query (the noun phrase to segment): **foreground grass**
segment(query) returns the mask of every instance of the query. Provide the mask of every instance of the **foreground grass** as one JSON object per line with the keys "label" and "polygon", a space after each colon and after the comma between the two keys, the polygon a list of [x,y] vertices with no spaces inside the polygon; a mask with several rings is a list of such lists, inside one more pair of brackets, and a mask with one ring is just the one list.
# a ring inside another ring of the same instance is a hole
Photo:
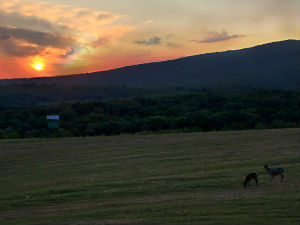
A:
{"label": "foreground grass", "polygon": [[[78,138],[43,140],[10,140],[0,141],[0,224],[10,225],[15,224],[60,224],[76,222],[93,222],[97,224],[104,222],[129,223],[190,224],[299,224],[299,145],[299,129],[284,129],[280,130],[268,130],[154,135]],[[271,184],[269,176],[263,168],[266,163],[271,167],[285,167],[285,181],[281,182],[277,179],[275,184]],[[257,172],[260,183],[259,187],[252,183],[245,190],[240,183],[249,172]]]}

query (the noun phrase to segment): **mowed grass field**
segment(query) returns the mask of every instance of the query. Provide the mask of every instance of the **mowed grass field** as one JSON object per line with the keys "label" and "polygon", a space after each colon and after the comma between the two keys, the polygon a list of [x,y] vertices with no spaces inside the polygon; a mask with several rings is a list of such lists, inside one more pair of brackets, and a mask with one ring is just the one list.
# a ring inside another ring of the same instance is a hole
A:
{"label": "mowed grass field", "polygon": [[[60,139],[4,140],[0,141],[0,224],[10,225],[15,224],[121,224],[269,224],[299,224],[299,194],[300,190],[299,179],[299,150],[300,144],[299,129],[270,130],[169,134],[74,138]],[[280,177],[275,177],[275,183],[271,183],[270,177],[263,167],[266,163],[271,167],[284,167],[284,182],[280,182]],[[254,182],[244,189],[241,183],[249,172],[257,172],[260,185],[256,186]]]}

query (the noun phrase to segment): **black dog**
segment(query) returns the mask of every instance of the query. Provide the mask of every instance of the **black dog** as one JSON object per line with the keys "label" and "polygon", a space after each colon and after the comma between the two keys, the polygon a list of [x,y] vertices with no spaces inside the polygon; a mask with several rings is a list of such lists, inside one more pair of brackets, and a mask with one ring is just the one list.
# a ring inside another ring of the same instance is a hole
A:
{"label": "black dog", "polygon": [[253,179],[256,181],[256,185],[258,185],[258,183],[257,174],[255,173],[251,173],[247,175],[243,184],[244,184],[244,186],[245,188],[247,184]]}

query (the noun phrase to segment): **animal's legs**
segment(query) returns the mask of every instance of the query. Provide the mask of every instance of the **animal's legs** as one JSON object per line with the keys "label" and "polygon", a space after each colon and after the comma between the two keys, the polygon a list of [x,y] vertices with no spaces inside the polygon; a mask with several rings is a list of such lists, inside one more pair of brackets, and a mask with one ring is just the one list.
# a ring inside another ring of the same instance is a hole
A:
{"label": "animal's legs", "polygon": [[283,174],[279,174],[281,175],[281,180],[282,182],[284,177]]}

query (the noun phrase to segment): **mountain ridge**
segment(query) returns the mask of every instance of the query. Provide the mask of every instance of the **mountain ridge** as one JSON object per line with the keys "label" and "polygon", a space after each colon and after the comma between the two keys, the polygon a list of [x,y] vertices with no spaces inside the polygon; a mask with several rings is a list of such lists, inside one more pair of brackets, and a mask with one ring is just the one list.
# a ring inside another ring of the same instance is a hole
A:
{"label": "mountain ridge", "polygon": [[300,80],[299,76],[300,72],[299,64],[300,60],[300,40],[286,40],[284,41],[273,42],[242,49],[196,55],[170,60],[127,66],[110,70],[79,74],[50,77],[4,79],[0,80],[0,85],[33,84],[49,84],[79,86],[85,85],[100,86],[124,86],[140,88],[167,87],[174,87],[178,86],[189,87],[205,87],[222,85],[223,86],[246,86],[267,88],[288,89],[298,89]]}

